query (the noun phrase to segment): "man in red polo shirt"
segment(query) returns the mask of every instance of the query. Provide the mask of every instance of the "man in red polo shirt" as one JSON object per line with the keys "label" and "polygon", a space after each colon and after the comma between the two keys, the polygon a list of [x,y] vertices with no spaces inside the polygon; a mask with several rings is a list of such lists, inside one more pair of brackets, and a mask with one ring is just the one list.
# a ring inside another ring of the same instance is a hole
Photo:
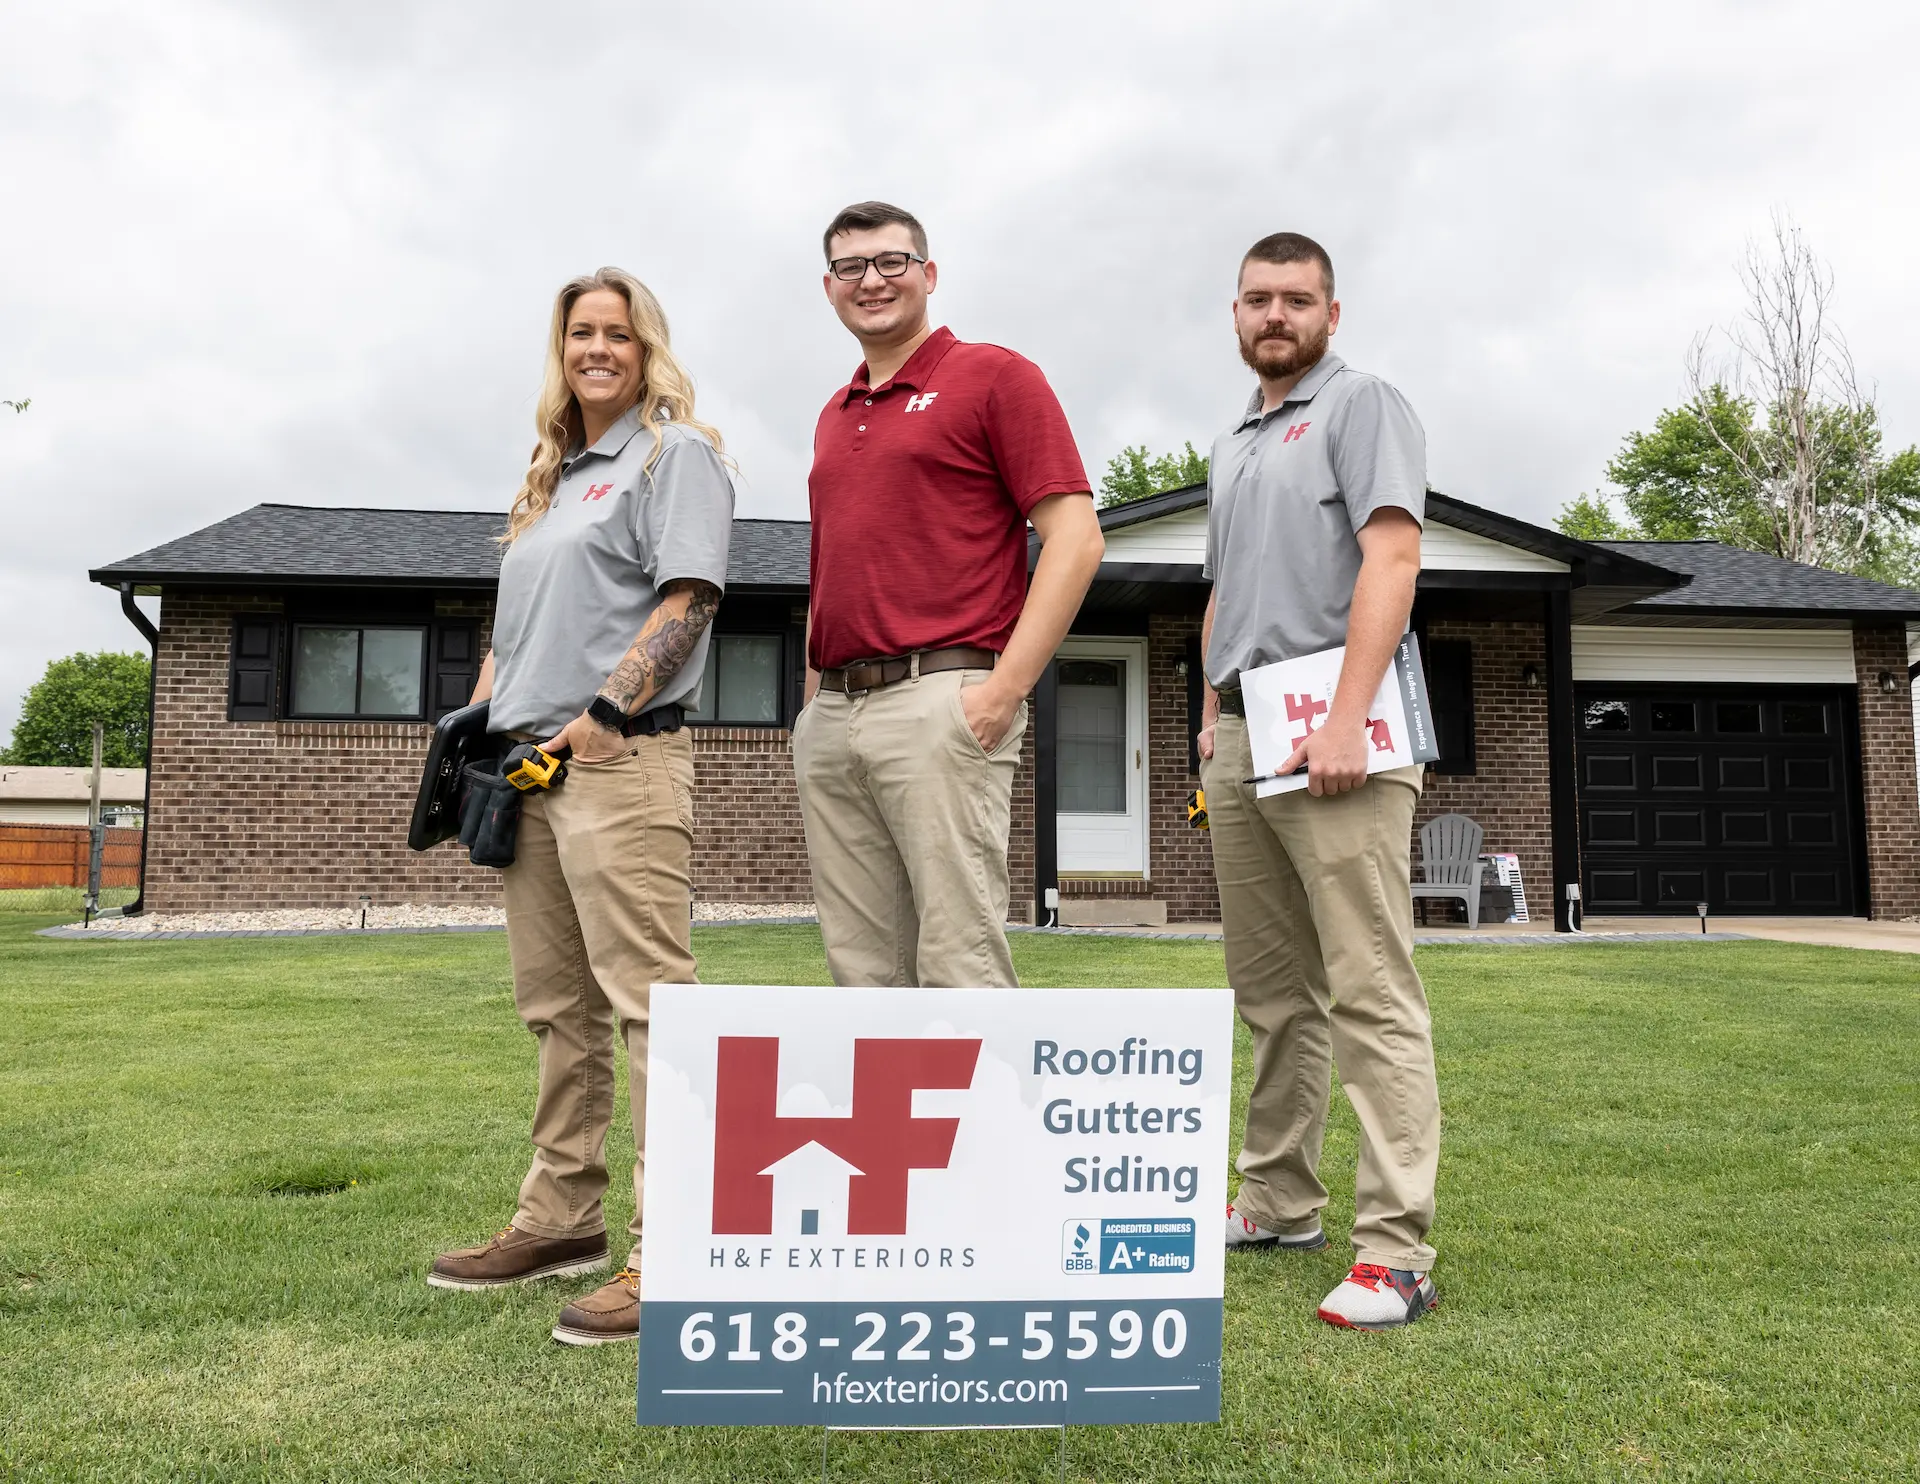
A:
{"label": "man in red polo shirt", "polygon": [[[843,209],[825,231],[826,296],[867,357],[820,414],[809,486],[812,521],[807,705],[794,725],[794,756],[817,903],[831,972],[838,985],[1014,986],[1004,927],[1009,899],[1007,855],[1011,793],[1030,692],[1070,626],[1101,559],[1104,545],[1085,472],[1061,407],[1038,367],[1013,352],[931,329],[926,303],[938,277],[921,223],[901,208],[870,201]],[[1041,540],[1039,563],[1027,582],[1027,523]]]}

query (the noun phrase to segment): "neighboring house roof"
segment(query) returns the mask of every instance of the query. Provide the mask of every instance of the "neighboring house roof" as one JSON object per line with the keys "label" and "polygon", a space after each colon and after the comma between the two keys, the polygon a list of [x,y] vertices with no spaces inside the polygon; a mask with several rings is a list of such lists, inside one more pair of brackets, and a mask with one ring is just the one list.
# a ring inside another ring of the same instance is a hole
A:
{"label": "neighboring house roof", "polygon": [[[53,802],[87,802],[91,796],[91,768],[36,766],[0,766],[0,803]],[[145,770],[134,768],[102,768],[101,773],[101,797],[104,803],[141,803],[145,792]]]}
{"label": "neighboring house roof", "polygon": [[[112,586],[130,582],[138,586],[334,585],[490,589],[497,584],[502,550],[496,539],[505,528],[505,513],[322,507],[264,503],[188,535],[90,572],[90,580]],[[737,519],[727,576],[731,588],[805,588],[808,571],[808,522]]]}
{"label": "neighboring house roof", "polygon": [[1692,576],[1686,587],[1645,597],[1616,615],[1630,617],[1681,617],[1689,614],[1793,618],[1813,614],[1851,618],[1920,617],[1920,592],[1706,540],[1692,541],[1611,541],[1596,543],[1621,554]]}

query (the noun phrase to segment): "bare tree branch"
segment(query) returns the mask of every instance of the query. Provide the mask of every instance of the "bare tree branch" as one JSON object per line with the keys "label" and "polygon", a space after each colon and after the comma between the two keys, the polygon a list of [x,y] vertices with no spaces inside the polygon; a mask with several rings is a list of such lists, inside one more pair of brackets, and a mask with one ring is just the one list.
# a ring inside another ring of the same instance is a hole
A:
{"label": "bare tree branch", "polygon": [[[1878,498],[1878,441],[1873,395],[1861,388],[1850,349],[1830,314],[1835,279],[1788,217],[1776,212],[1769,242],[1750,242],[1739,273],[1746,303],[1736,324],[1696,338],[1686,361],[1691,406],[1768,517],[1776,554],[1799,562],[1840,567],[1856,565],[1871,545],[1883,515]],[[1738,440],[1729,439],[1710,414],[1717,389],[1752,404],[1756,419]],[[1716,337],[1725,347],[1717,363],[1708,353]]]}

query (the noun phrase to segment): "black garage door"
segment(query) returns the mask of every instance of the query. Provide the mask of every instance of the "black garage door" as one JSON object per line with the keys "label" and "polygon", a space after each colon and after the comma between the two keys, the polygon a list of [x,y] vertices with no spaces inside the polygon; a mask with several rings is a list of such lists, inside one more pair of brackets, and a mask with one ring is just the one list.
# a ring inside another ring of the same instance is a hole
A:
{"label": "black garage door", "polygon": [[1576,689],[1584,905],[1591,914],[1690,911],[1703,900],[1714,913],[1853,915],[1858,909],[1860,835],[1853,769],[1854,699],[1845,688],[1581,684]]}

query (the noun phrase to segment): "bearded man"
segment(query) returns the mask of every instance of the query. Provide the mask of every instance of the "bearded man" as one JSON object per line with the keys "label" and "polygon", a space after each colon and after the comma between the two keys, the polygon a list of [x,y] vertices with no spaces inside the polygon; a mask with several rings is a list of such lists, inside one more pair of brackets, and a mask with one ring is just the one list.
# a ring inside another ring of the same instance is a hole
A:
{"label": "bearded man", "polygon": [[[1382,1329],[1408,1324],[1437,1303],[1428,1233],[1434,1218],[1440,1122],[1428,1007],[1411,955],[1410,835],[1422,770],[1367,771],[1366,713],[1408,624],[1419,567],[1426,484],[1424,434],[1406,399],[1380,379],[1351,369],[1327,348],[1341,318],[1329,254],[1309,237],[1283,232],[1258,241],[1243,258],[1232,312],[1242,357],[1260,380],[1237,426],[1214,442],[1211,458],[1207,574],[1214,583],[1202,631],[1208,684],[1198,745],[1221,903],[1228,977],[1254,1042],[1255,1068],[1239,1170],[1243,1180],[1227,1214],[1226,1245],[1314,1252],[1328,1245],[1320,1217],[1328,1195],[1317,1174],[1334,1065],[1361,1125],[1351,1271],[1320,1304],[1320,1318],[1345,1328]],[[1257,799],[1239,681],[1242,671],[1343,645],[1345,658],[1330,713],[1280,770],[1306,769],[1307,789]]]}

